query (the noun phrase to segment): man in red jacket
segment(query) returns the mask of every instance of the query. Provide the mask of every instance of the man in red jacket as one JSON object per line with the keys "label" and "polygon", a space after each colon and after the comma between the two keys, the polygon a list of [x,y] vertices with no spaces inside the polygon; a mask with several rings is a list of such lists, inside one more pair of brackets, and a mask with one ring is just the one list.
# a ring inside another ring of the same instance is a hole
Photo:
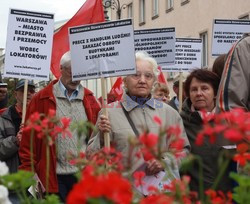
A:
{"label": "man in red jacket", "polygon": [[[74,121],[87,120],[95,124],[100,107],[99,103],[96,100],[91,91],[83,87],[80,83],[80,81],[72,81],[71,64],[71,57],[69,51],[62,56],[60,63],[61,69],[61,79],[53,81],[46,87],[36,94],[31,101],[27,111],[26,118],[35,112],[47,114],[50,109],[55,110],[58,118],[65,117],[70,118],[72,122]],[[72,137],[63,138],[61,134],[57,138],[54,144],[50,146],[49,173],[48,193],[59,193],[60,198],[64,202],[68,193],[76,181],[74,174],[77,172],[77,168],[69,163],[68,158],[69,153],[75,157],[77,154],[78,140],[76,131],[72,131]],[[34,156],[34,164],[35,170],[43,185],[46,186],[46,146],[42,139],[41,140],[36,135],[33,142]],[[22,138],[19,152],[21,163],[20,169],[31,171],[30,146],[30,136],[28,133],[24,133]],[[85,151],[86,145],[83,137],[81,143],[81,151]],[[86,135],[87,138],[90,135]]]}

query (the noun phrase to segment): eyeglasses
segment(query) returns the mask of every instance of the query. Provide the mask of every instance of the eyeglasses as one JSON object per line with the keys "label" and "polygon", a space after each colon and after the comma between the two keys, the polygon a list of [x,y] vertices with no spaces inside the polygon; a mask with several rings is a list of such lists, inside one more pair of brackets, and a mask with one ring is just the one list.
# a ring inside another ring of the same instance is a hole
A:
{"label": "eyeglasses", "polygon": [[144,76],[147,81],[152,80],[154,78],[154,74],[150,72],[143,73],[137,72],[136,74],[130,75],[133,79],[137,80],[141,79],[142,75]]}

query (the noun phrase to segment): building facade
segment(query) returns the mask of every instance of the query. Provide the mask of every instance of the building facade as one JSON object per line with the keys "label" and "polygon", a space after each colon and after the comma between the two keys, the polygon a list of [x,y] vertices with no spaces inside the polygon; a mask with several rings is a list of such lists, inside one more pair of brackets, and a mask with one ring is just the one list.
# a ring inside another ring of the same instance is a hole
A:
{"label": "building facade", "polygon": [[[176,37],[188,37],[201,38],[203,42],[202,67],[206,67],[211,68],[214,61],[214,59],[211,54],[213,23],[213,19],[249,19],[250,9],[250,0],[179,0],[111,0],[115,2],[119,1],[121,8],[121,19],[128,18],[132,18],[134,23],[134,29],[162,28],[163,27],[176,27]],[[113,20],[117,19],[117,9],[114,8],[111,13],[111,19]]]}

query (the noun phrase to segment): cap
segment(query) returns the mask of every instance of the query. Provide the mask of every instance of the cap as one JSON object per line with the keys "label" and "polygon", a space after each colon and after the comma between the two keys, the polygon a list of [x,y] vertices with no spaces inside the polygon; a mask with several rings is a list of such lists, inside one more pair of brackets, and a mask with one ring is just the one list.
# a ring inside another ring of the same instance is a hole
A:
{"label": "cap", "polygon": [[0,75],[0,87],[6,88],[8,84],[3,82],[1,74]]}
{"label": "cap", "polygon": [[0,82],[0,88],[3,88],[1,87],[6,88],[7,87],[7,83]]}
{"label": "cap", "polygon": [[[18,81],[16,85],[16,89],[14,90],[20,89],[18,88],[24,87],[25,81],[25,79],[22,79]],[[33,81],[33,80],[28,80],[28,86],[33,86],[35,89],[35,85]]]}
{"label": "cap", "polygon": [[[175,86],[179,86],[180,73],[178,73],[178,74],[174,76],[173,81],[173,85]],[[182,72],[182,82],[184,83],[186,81],[187,77],[189,74],[188,72]]]}

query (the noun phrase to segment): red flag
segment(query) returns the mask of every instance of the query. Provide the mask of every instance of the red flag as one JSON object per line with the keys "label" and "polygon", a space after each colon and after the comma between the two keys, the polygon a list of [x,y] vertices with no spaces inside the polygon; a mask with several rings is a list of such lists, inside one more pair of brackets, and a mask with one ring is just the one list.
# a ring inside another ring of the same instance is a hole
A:
{"label": "red flag", "polygon": [[59,78],[61,74],[60,71],[60,60],[63,54],[67,52],[69,49],[69,43],[68,28],[70,27],[87,24],[102,22],[105,20],[104,15],[103,9],[102,0],[87,0],[74,16],[64,25],[61,28],[58,32],[54,34],[53,42],[52,57],[51,66],[51,70],[55,77]]}
{"label": "red flag", "polygon": [[[118,77],[115,82],[110,91],[107,95],[107,102],[108,104],[113,102],[116,101],[120,101],[122,97],[123,93],[122,83],[123,85],[122,77]],[[103,100],[102,102],[102,97],[101,97],[98,99],[101,104],[102,104]]]}
{"label": "red flag", "polygon": [[161,72],[161,68],[162,67],[158,66],[158,71],[159,69],[160,73],[158,77],[158,82],[165,84],[167,84],[167,80],[166,80],[164,75],[162,71]]}
{"label": "red flag", "polygon": [[111,101],[113,99],[115,101],[120,101],[122,97],[123,93],[122,83],[123,85],[122,77],[118,77],[115,82],[110,91],[108,95],[110,96],[108,98],[110,99],[107,101]]}

